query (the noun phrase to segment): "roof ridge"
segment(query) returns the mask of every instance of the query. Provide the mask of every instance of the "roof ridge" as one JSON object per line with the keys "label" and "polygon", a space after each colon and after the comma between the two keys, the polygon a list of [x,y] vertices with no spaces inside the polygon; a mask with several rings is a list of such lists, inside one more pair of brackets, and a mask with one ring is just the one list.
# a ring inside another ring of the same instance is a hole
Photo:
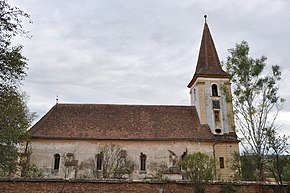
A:
{"label": "roof ridge", "polygon": [[167,104],[107,104],[91,103],[58,103],[54,106],[78,106],[76,105],[84,106],[88,106],[92,105],[95,106],[141,106],[150,107],[148,106],[157,107],[193,107],[189,104],[187,105],[183,105]]}

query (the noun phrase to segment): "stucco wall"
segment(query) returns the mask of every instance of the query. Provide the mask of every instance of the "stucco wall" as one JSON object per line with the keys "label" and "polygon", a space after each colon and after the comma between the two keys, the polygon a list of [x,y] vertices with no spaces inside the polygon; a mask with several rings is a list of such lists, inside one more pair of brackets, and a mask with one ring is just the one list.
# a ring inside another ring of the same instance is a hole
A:
{"label": "stucco wall", "polygon": [[[229,95],[231,94],[231,88],[229,79],[207,78],[197,78],[196,83],[192,86],[190,91],[192,104],[196,106],[199,116],[200,120],[202,124],[208,124],[210,127],[213,133],[215,133],[215,129],[218,128],[222,130],[222,133],[234,132],[233,111],[232,103],[226,100],[226,96],[224,91],[222,87],[224,86],[227,90]],[[219,124],[215,123],[212,105],[212,100],[220,100],[220,108],[221,112],[220,117],[221,121]],[[212,84],[218,85],[218,96],[212,96],[211,89]],[[194,94],[196,95],[194,98]]]}
{"label": "stucco wall", "polygon": [[[187,151],[188,153],[201,152],[205,153],[211,156],[213,155],[213,143],[211,142],[176,141],[108,141],[110,140],[102,141],[70,140],[63,140],[33,139],[30,145],[32,152],[30,159],[30,163],[37,165],[39,167],[44,169],[46,177],[64,177],[64,167],[63,156],[68,153],[74,153],[75,157],[79,164],[95,158],[96,154],[100,153],[100,147],[101,147],[107,144],[113,144],[118,145],[123,149],[127,151],[128,155],[135,163],[135,170],[131,177],[134,179],[139,179],[150,178],[156,173],[156,169],[162,164],[166,164],[170,168],[172,164],[169,157],[171,153],[167,150],[173,151],[179,159],[183,153]],[[51,173],[54,162],[54,155],[57,153],[61,155],[61,162],[59,172],[54,174]],[[147,155],[146,173],[140,173],[140,152]],[[83,171],[79,170],[76,177],[79,177],[90,171]],[[168,177],[175,179],[181,179],[181,175],[171,175]],[[70,177],[74,177],[74,173],[72,173]],[[90,174],[86,174],[87,178]]]}
{"label": "stucco wall", "polygon": [[[232,180],[234,177],[234,171],[230,168],[232,167],[233,155],[234,152],[238,152],[239,148],[237,143],[225,143],[221,144],[216,144],[214,147],[216,163],[216,167],[219,175],[221,175],[224,180]],[[224,159],[224,168],[220,168],[219,157],[223,157]]]}

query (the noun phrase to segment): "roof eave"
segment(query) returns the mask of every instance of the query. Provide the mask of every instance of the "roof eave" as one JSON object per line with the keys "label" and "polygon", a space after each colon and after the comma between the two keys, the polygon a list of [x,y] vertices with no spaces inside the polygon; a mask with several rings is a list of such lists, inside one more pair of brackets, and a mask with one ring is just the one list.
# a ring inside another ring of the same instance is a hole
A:
{"label": "roof eave", "polygon": [[87,140],[88,142],[88,140],[111,141],[188,141],[207,142],[218,142],[216,141],[223,142],[239,142],[239,140],[235,139],[218,139],[222,137],[223,136],[215,136],[212,138],[204,139],[206,138],[118,138],[120,139],[112,138],[92,138],[74,137],[58,137],[40,136],[31,136],[31,139],[35,139],[54,140],[83,140],[81,141]]}
{"label": "roof eave", "polygon": [[190,82],[187,86],[189,88],[191,88],[194,84],[196,82],[197,78],[201,77],[204,78],[230,78],[230,75],[227,73],[223,74],[195,74]]}

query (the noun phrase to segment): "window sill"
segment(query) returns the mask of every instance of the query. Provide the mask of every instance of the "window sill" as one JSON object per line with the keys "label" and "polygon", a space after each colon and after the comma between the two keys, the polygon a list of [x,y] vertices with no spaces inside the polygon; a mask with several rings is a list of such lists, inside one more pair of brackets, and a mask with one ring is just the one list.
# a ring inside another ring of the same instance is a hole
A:
{"label": "window sill", "polygon": [[60,170],[52,169],[51,172],[53,174],[57,174],[59,171]]}

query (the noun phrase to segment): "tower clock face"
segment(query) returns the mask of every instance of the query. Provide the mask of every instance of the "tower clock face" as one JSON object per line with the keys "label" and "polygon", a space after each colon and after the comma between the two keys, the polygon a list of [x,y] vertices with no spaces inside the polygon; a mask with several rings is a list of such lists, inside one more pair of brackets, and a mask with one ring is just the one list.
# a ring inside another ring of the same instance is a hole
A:
{"label": "tower clock face", "polygon": [[212,103],[213,109],[220,109],[220,101],[218,100],[213,100]]}

